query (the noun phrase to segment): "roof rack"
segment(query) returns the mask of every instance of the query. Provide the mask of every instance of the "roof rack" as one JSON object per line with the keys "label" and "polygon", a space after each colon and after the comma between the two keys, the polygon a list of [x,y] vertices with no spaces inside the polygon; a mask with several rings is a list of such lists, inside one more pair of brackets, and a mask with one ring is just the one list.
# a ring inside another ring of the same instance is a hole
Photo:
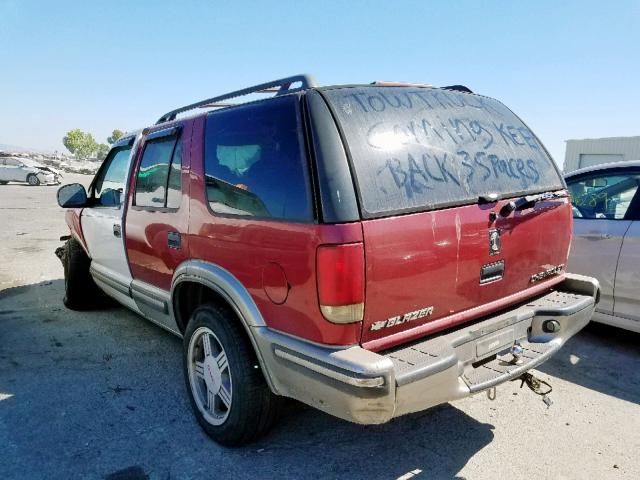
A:
{"label": "roof rack", "polygon": [[[255,93],[276,93],[276,96],[308,89],[317,86],[313,77],[307,74],[302,74],[276,80],[235,91],[222,95],[197,102],[171,111],[163,115],[155,124],[158,124],[173,120],[181,113],[198,108],[207,107],[217,107],[230,106],[233,104],[223,103],[219,103],[223,100],[239,97]],[[291,84],[300,83],[300,87],[291,89]]]}
{"label": "roof rack", "polygon": [[415,87],[419,87],[430,88],[434,86],[432,84],[412,83],[407,82],[389,81],[375,81],[370,84],[376,86],[404,87],[403,86]]}
{"label": "roof rack", "polygon": [[[410,83],[393,81],[375,81],[370,84],[376,86],[385,86],[398,87],[405,86],[425,88],[430,88],[434,85],[430,84]],[[465,92],[466,93],[475,93],[470,89],[463,85],[452,85],[448,86],[440,87],[442,89]]]}
{"label": "roof rack", "polygon": [[467,87],[463,85],[452,85],[448,86],[445,86],[440,88],[444,89],[469,93],[474,93],[472,90]]}

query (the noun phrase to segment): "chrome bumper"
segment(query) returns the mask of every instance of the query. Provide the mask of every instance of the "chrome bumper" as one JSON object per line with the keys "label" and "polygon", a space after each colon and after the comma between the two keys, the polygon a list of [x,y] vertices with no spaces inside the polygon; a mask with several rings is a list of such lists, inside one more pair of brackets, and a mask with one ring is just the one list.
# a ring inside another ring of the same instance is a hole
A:
{"label": "chrome bumper", "polygon": [[[333,415],[356,423],[369,424],[383,423],[395,417],[468,396],[513,379],[544,362],[589,322],[599,297],[599,285],[594,278],[568,274],[564,282],[549,292],[498,314],[461,327],[448,333],[434,336],[379,353],[371,352],[360,347],[334,348],[313,344],[261,327],[252,329],[270,385],[275,393],[294,398]],[[522,362],[515,364],[501,358],[500,354],[517,342],[523,347]],[[546,333],[544,325],[549,319],[557,322],[555,331]]]}

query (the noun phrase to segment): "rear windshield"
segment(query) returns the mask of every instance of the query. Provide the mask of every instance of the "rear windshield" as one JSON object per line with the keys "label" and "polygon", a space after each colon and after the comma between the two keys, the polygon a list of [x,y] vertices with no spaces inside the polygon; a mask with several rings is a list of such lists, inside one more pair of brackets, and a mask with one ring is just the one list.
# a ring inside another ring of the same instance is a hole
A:
{"label": "rear windshield", "polygon": [[507,108],[497,100],[462,92],[430,88],[364,86],[326,89],[324,93],[336,114],[350,151],[357,181],[363,215],[370,218],[399,212],[420,211],[475,202],[479,196],[495,193],[505,197],[563,188],[563,183],[551,159],[533,133]]}

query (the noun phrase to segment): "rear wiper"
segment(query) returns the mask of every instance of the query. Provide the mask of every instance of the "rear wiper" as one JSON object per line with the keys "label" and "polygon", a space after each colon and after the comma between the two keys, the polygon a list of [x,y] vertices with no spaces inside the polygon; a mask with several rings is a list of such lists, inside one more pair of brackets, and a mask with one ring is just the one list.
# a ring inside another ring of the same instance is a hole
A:
{"label": "rear wiper", "polygon": [[525,196],[513,201],[509,202],[502,207],[499,214],[503,217],[508,217],[513,211],[517,211],[533,207],[538,202],[555,198],[566,198],[566,192],[558,191],[560,192],[546,192],[538,194]]}
{"label": "rear wiper", "polygon": [[477,203],[480,204],[485,204],[492,203],[496,202],[501,199],[501,198],[500,194],[492,192],[490,193],[484,194],[479,196],[478,199]]}

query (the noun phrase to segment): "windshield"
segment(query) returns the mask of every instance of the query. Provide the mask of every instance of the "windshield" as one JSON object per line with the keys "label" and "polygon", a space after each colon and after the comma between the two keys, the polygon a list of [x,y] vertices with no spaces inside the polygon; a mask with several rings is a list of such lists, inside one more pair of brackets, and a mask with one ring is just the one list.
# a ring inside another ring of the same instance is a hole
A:
{"label": "windshield", "polygon": [[513,196],[563,188],[563,183],[550,157],[532,132],[507,108],[496,100],[462,92],[431,88],[365,86],[324,89],[323,93],[332,106],[345,137],[351,155],[364,216],[369,218],[398,212],[419,211],[476,202],[479,196],[495,193],[501,196]]}

